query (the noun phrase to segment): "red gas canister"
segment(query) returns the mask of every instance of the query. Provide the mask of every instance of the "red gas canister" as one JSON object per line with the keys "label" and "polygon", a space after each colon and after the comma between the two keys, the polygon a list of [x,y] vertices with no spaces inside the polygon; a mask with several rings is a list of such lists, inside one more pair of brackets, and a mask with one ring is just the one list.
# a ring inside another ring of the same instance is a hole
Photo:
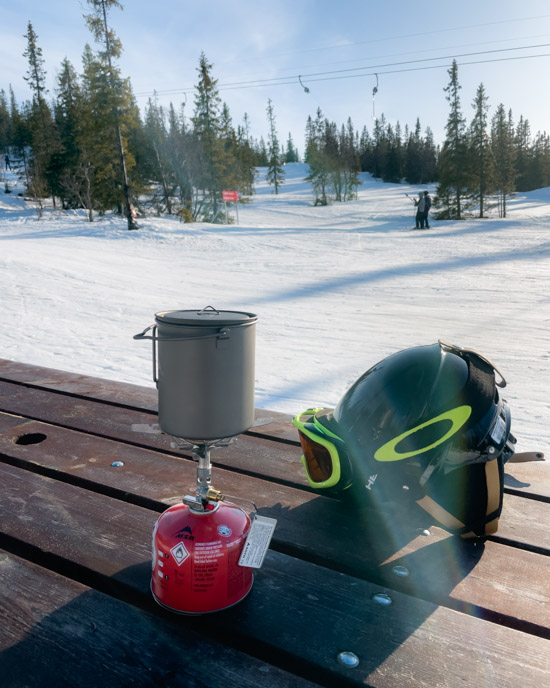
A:
{"label": "red gas canister", "polygon": [[153,531],[151,590],[156,601],[173,611],[189,614],[200,614],[223,610],[241,601],[249,592],[253,583],[252,568],[239,566],[238,562],[251,524],[248,514],[239,507],[231,503],[209,502],[203,511],[196,510],[185,504],[173,505],[158,518]]}

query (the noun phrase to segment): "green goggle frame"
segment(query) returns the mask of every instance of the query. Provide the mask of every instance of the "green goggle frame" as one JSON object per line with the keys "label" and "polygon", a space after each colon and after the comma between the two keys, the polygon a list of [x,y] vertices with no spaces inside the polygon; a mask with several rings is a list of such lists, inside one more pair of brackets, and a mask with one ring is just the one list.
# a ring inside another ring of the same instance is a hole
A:
{"label": "green goggle frame", "polygon": [[327,409],[321,408],[307,409],[295,417],[292,422],[298,430],[303,453],[301,460],[305,470],[308,484],[315,489],[323,489],[334,488],[340,483],[342,476],[341,453],[344,446],[343,440],[327,428],[316,418],[316,414]]}

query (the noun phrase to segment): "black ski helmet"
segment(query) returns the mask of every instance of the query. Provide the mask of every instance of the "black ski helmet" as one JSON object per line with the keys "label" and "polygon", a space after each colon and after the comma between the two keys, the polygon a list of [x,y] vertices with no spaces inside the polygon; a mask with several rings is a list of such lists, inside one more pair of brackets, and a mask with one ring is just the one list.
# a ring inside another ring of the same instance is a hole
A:
{"label": "black ski helmet", "polygon": [[346,456],[342,462],[341,488],[354,487],[354,492],[361,491],[380,501],[413,499],[445,527],[466,537],[484,536],[496,532],[502,507],[503,485],[503,465],[514,453],[515,438],[510,433],[510,409],[499,393],[506,382],[492,363],[476,352],[439,341],[435,344],[406,349],[390,356],[375,365],[362,375],[344,395],[332,413],[319,414],[319,421],[344,440]]}

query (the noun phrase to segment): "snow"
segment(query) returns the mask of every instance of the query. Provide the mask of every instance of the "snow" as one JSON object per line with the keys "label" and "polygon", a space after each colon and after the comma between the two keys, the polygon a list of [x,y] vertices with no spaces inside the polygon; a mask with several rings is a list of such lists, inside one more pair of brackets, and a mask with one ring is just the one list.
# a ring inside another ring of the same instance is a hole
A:
{"label": "snow", "polygon": [[6,172],[14,193],[6,194],[0,184],[0,282],[1,304],[0,357],[8,359],[153,387],[150,344],[133,340],[133,335],[153,323],[156,311],[215,307],[258,314],[256,342],[256,407],[295,414],[311,406],[334,406],[357,377],[382,358],[403,348],[444,340],[481,351],[496,364],[508,381],[505,396],[510,404],[519,451],[550,449],[550,400],[547,389],[550,352],[550,188],[519,194],[509,202],[507,219],[431,222],[431,230],[414,231],[413,206],[405,194],[415,195],[424,187],[384,184],[363,174],[358,201],[314,208],[305,164],[286,165],[286,182],[277,196],[265,182],[265,169],[259,171],[257,192],[250,205],[239,208],[239,225],[184,224],[173,218],[140,217],[140,231],[128,232],[124,221],[114,216],[99,217],[90,225],[82,212],[62,213],[49,208],[40,221],[32,205],[17,195],[13,173]]}

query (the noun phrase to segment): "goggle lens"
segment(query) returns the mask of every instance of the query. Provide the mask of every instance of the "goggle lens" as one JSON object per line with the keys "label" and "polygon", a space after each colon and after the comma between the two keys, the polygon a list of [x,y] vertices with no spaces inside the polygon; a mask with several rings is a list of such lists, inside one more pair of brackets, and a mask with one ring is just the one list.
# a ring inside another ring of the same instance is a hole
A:
{"label": "goggle lens", "polygon": [[333,462],[329,450],[322,445],[314,441],[303,432],[299,431],[299,437],[304,457],[311,480],[316,483],[322,483],[326,481],[331,477],[333,468]]}

